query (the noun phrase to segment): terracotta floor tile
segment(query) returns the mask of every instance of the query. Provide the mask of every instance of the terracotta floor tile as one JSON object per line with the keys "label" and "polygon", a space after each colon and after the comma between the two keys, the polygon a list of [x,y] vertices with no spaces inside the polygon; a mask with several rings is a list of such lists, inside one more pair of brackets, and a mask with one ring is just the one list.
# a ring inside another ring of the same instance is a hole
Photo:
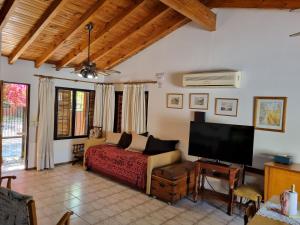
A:
{"label": "terracotta floor tile", "polygon": [[78,165],[73,166],[68,164],[68,165],[59,166],[52,170],[39,172],[33,171],[18,171],[6,173],[16,175],[17,179],[12,184],[13,189],[25,194],[32,195],[36,202],[37,214],[39,225],[55,225],[63,214],[68,210],[72,210],[74,214],[71,218],[71,225],[123,225],[127,224],[134,225],[187,225],[191,224],[208,225],[208,224],[219,225],[227,224],[234,225],[239,225],[243,224],[243,218],[237,215],[229,216],[225,213],[226,207],[224,203],[214,200],[197,201],[199,203],[194,203],[186,199],[180,201],[174,205],[169,205],[161,201],[152,198],[138,191],[91,172],[87,172]]}

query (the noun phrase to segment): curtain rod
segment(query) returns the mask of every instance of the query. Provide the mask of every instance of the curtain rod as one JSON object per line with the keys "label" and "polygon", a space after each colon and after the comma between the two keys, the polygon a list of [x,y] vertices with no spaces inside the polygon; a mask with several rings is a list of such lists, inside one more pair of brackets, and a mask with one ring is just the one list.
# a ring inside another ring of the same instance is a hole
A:
{"label": "curtain rod", "polygon": [[79,82],[95,84],[156,84],[157,82],[158,81],[150,80],[136,81],[118,82],[96,82],[80,80],[65,78],[56,77],[52,76],[48,76],[44,75],[34,74],[34,76],[42,78],[47,78],[51,79],[64,80],[68,81]]}

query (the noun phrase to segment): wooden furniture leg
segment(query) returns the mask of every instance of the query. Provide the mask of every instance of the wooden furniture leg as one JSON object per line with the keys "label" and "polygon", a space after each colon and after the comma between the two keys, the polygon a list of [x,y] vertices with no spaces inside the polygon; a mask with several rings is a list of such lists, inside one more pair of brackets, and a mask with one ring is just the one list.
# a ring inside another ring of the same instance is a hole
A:
{"label": "wooden furniture leg", "polygon": [[37,220],[36,211],[35,202],[34,200],[30,200],[27,204],[29,217],[30,225],[37,225]]}
{"label": "wooden furniture leg", "polygon": [[198,198],[199,181],[199,176],[200,170],[199,163],[196,162],[195,169],[195,178],[194,176],[195,182],[194,182],[195,184],[193,196],[193,201],[196,202],[197,202]]}
{"label": "wooden furniture leg", "polygon": [[[34,200],[30,200],[27,204],[29,216],[30,225],[38,225],[37,221],[36,210],[35,202]],[[70,218],[73,213],[74,212],[70,211],[64,214],[57,224],[58,225],[70,225]]]}
{"label": "wooden furniture leg", "polygon": [[3,180],[6,179],[7,179],[7,186],[5,186],[9,189],[11,189],[11,181],[17,178],[15,177],[17,176],[2,176],[4,177],[0,177],[0,187],[1,185]]}
{"label": "wooden furniture leg", "polygon": [[233,192],[235,187],[235,181],[236,173],[234,173],[231,169],[229,172],[229,197],[228,208],[228,212],[226,212],[230,215],[232,215],[233,208],[234,198]]}

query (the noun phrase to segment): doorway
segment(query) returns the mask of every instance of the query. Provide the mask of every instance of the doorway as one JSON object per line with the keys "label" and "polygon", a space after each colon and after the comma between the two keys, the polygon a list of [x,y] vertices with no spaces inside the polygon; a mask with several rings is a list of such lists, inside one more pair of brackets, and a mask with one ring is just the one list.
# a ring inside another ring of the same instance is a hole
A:
{"label": "doorway", "polygon": [[27,167],[28,126],[29,106],[29,91],[30,87],[28,84],[18,83],[3,82],[3,88],[2,92],[3,96],[2,101],[2,156],[3,162],[2,167],[2,171],[10,171],[15,170],[26,169]]}

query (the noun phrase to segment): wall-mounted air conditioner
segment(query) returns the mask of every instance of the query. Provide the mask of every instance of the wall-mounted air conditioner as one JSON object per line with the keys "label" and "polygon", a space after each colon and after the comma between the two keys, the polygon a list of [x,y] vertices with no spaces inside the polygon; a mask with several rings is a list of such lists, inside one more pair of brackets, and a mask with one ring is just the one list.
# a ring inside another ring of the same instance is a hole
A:
{"label": "wall-mounted air conditioner", "polygon": [[184,74],[183,77],[183,86],[186,87],[224,87],[239,88],[240,86],[241,76],[241,72],[227,71],[225,72],[208,72],[202,73]]}

